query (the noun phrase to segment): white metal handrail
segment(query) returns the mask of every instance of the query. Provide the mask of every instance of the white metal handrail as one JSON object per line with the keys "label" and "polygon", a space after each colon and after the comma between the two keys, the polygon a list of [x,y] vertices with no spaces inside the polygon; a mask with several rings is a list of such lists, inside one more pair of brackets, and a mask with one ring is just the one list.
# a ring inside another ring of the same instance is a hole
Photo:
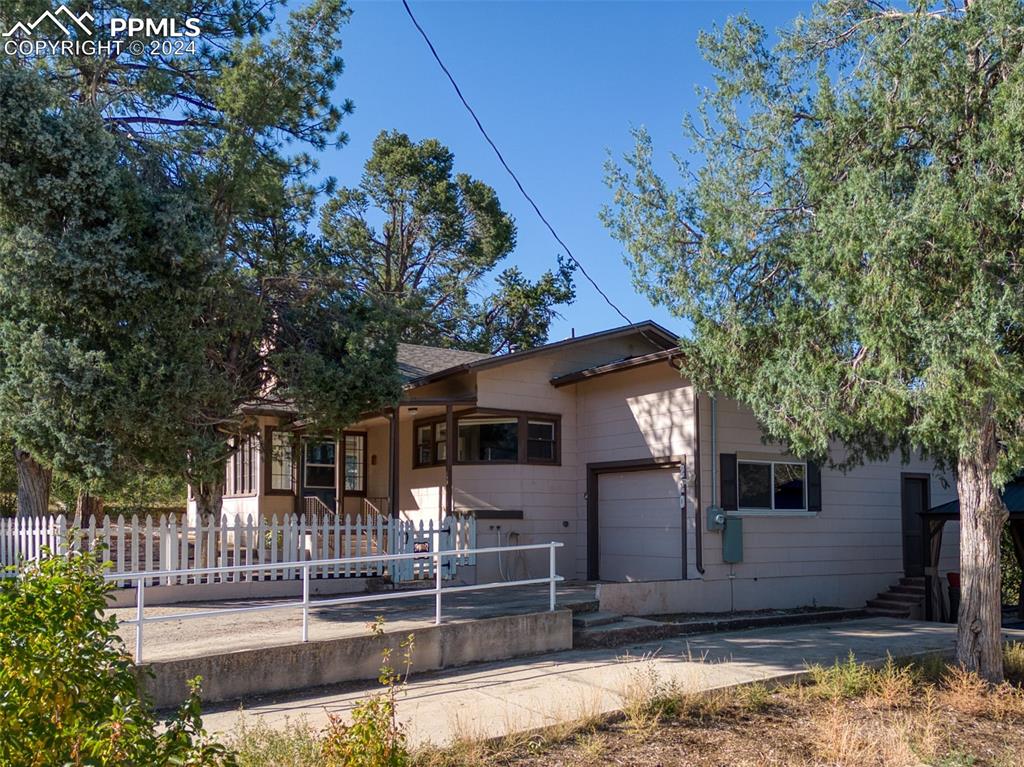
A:
{"label": "white metal handrail", "polygon": [[[556,574],[556,549],[565,546],[560,542],[553,541],[548,543],[425,552],[390,554],[290,562],[289,566],[302,571],[302,599],[263,605],[222,609],[148,617],[144,616],[145,604],[145,584],[147,578],[172,577],[187,573],[195,575],[281,569],[281,563],[217,567],[194,569],[110,573],[103,575],[106,581],[136,581],[136,618],[122,620],[118,623],[136,626],[135,659],[136,664],[142,663],[143,624],[175,620],[185,620],[247,612],[253,612],[280,609],[302,609],[302,642],[308,642],[309,611],[311,606],[329,606],[435,595],[435,625],[442,623],[442,592],[451,593],[547,583],[549,587],[549,611],[556,610],[556,584],[566,579]],[[310,600],[311,568],[339,564],[355,564],[399,560],[435,558],[435,588],[345,597]],[[442,562],[446,558],[514,551],[540,550],[549,549],[549,573],[547,577],[442,588]]]}

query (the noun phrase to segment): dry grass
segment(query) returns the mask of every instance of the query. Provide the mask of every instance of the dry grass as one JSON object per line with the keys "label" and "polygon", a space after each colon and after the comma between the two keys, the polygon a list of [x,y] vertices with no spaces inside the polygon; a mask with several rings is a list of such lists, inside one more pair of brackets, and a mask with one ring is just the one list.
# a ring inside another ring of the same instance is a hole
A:
{"label": "dry grass", "polygon": [[[652,658],[634,660],[620,687],[621,720],[592,724],[561,739],[535,739],[528,747],[503,748],[460,762],[460,766],[544,767],[616,764],[644,767],[917,767],[1024,767],[1024,691],[1010,683],[994,689],[943,662],[927,658],[908,665],[892,659],[875,669],[849,658],[830,667],[811,669],[811,682],[776,687],[754,684],[732,689],[702,692],[698,671],[692,679],[664,680],[658,673]],[[1007,647],[1008,654],[1024,652],[1018,647]],[[1012,675],[1012,662],[1007,660],[1008,675]]]}
{"label": "dry grass", "polygon": [[[597,767],[604,764],[637,767],[919,767],[1024,767],[1024,692],[1018,683],[991,688],[975,676],[930,658],[905,665],[891,658],[877,669],[864,666],[851,657],[830,667],[811,669],[810,682],[770,688],[759,683],[729,689],[704,691],[707,671],[700,663],[687,664],[688,676],[666,680],[659,673],[651,656],[624,662],[617,692],[622,713],[612,718],[601,711],[599,697],[584,695],[542,715],[548,726],[494,739],[484,726],[466,718],[454,724],[455,743],[443,748],[424,748],[412,755],[415,767]],[[300,721],[280,735],[257,723],[243,726],[242,735],[252,746],[239,762],[244,767],[311,767],[317,764],[317,733]],[[1024,644],[1007,645],[1007,677],[1020,681],[1024,658]],[[530,723],[511,719],[497,723],[502,731],[520,730]],[[545,708],[538,705],[530,721]]]}

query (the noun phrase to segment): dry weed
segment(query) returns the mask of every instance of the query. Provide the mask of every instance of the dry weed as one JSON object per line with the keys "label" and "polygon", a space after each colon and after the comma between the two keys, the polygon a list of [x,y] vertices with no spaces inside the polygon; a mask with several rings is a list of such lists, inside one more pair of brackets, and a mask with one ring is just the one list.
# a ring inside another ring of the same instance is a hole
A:
{"label": "dry weed", "polygon": [[1024,684],[1024,642],[1009,641],[1005,643],[1003,650],[1004,670],[1007,678],[1020,684]]}
{"label": "dry weed", "polygon": [[942,702],[957,711],[969,716],[978,716],[988,712],[990,707],[988,683],[975,673],[966,670],[958,666],[950,666],[943,679],[941,687],[941,694]]}
{"label": "dry weed", "polygon": [[890,655],[884,665],[872,673],[866,702],[869,706],[887,708],[899,708],[909,706],[913,701],[917,679],[913,670],[906,666],[897,664]]}
{"label": "dry weed", "polygon": [[606,733],[596,732],[585,732],[578,736],[574,746],[574,752],[582,764],[591,765],[605,764],[605,755],[609,748],[609,738]]}
{"label": "dry weed", "polygon": [[817,735],[815,747],[818,756],[823,763],[837,767],[907,767],[920,764],[919,749],[915,748],[915,723],[913,719],[903,716],[859,720],[852,714],[853,708],[847,704],[836,702],[816,722]]}

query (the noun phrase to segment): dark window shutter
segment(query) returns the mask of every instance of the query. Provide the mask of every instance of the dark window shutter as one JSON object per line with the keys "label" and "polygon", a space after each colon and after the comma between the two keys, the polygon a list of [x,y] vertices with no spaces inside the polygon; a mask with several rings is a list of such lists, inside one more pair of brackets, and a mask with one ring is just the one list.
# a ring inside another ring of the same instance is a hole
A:
{"label": "dark window shutter", "polygon": [[807,499],[809,511],[821,511],[822,507],[821,480],[820,466],[815,463],[807,462]]}
{"label": "dark window shutter", "polygon": [[721,453],[720,458],[720,490],[721,506],[723,510],[734,510],[738,509],[737,496],[737,464],[736,455]]}

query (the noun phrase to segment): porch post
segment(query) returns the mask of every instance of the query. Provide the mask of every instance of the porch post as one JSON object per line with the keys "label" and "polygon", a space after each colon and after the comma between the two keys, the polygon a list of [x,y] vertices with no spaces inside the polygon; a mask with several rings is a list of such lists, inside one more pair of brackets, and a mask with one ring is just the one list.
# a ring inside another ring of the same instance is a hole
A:
{"label": "porch post", "polygon": [[450,403],[446,405],[446,475],[445,506],[446,516],[451,516],[453,512],[453,457],[454,449],[457,449],[457,438],[454,432],[454,426],[453,407]]}
{"label": "porch post", "polygon": [[400,406],[396,406],[392,411],[389,426],[389,447],[390,451],[389,462],[389,506],[390,516],[395,519],[399,518],[398,502],[400,474],[399,469],[399,458],[400,454],[399,443],[399,422]]}

